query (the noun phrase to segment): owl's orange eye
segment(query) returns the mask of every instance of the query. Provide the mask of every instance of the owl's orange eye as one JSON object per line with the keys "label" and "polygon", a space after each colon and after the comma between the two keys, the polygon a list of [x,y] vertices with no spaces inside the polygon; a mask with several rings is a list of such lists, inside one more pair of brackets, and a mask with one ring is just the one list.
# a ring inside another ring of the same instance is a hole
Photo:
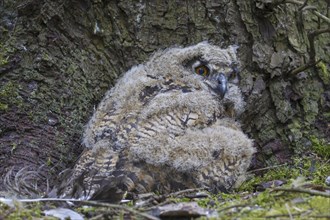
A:
{"label": "owl's orange eye", "polygon": [[207,66],[203,65],[199,66],[195,68],[195,73],[199,74],[197,75],[208,76],[209,72],[209,68]]}

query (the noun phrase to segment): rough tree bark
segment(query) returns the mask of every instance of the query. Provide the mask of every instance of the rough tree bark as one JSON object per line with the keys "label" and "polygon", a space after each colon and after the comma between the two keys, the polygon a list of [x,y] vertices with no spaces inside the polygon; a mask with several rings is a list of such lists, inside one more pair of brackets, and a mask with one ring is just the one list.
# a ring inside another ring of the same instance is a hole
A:
{"label": "rough tree bark", "polygon": [[241,86],[248,104],[246,113],[242,117],[245,131],[255,139],[255,144],[259,151],[252,166],[257,167],[288,161],[291,155],[307,152],[311,146],[309,135],[314,134],[329,138],[330,77],[328,72],[330,59],[329,22],[319,14],[329,17],[329,1],[308,1],[308,5],[302,5],[305,1],[261,0],[216,0],[156,1],[67,0],[54,1],[50,0],[2,0],[0,4],[0,167],[1,181],[11,169],[13,175],[25,166],[30,170],[38,170],[39,176],[34,178],[40,189],[45,189],[47,178],[52,186],[59,172],[72,164],[82,149],[80,142],[83,127],[92,113],[94,108],[118,76],[134,65],[142,62],[152,53],[158,49],[178,45],[186,46],[205,40],[224,47],[233,44],[239,45],[239,55],[241,62]]}

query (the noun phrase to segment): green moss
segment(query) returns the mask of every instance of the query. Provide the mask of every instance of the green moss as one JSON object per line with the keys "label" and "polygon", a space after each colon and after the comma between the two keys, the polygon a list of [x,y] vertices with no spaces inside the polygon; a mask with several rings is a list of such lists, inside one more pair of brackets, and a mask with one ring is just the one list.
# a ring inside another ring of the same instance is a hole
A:
{"label": "green moss", "polygon": [[310,82],[305,82],[305,87],[302,101],[301,102],[305,115],[305,121],[309,124],[314,123],[315,119],[319,112],[319,108],[318,103],[320,99],[323,92],[323,87],[320,82],[314,81]]}
{"label": "green moss", "polygon": [[[222,219],[231,219],[235,218],[244,219],[253,219],[260,218],[264,219],[266,217],[273,219],[279,218],[282,219],[289,219],[290,215],[295,216],[295,219],[311,219],[311,216],[329,216],[329,198],[319,196],[315,196],[305,193],[289,192],[275,191],[270,188],[255,195],[250,194],[247,196],[242,195],[239,199],[227,201],[221,204],[221,208],[219,208],[219,217]],[[288,184],[280,187],[290,188],[292,184]]]}
{"label": "green moss", "polygon": [[12,153],[16,150],[17,146],[17,143],[11,143],[11,153]]}
{"label": "green moss", "polygon": [[11,47],[7,45],[0,43],[0,67],[9,63],[9,58],[10,54],[14,52],[14,49]]}
{"label": "green moss", "polygon": [[302,126],[300,121],[296,119],[294,119],[293,118],[292,123],[288,124],[288,127],[290,131],[291,136],[295,139],[293,140],[298,140],[302,138],[303,135],[302,130]]}
{"label": "green moss", "polygon": [[97,213],[98,211],[99,210],[95,207],[91,206],[81,206],[77,208],[76,211],[88,217],[92,215],[93,213]]}
{"label": "green moss", "polygon": [[277,180],[285,180],[289,183],[301,176],[305,177],[308,181],[314,184],[324,185],[325,177],[329,175],[330,171],[330,165],[326,159],[319,158],[312,156],[310,157],[299,157],[293,158],[293,163],[289,165],[285,165],[273,168],[261,176],[258,176],[251,178],[241,185],[238,191],[253,191],[258,184],[270,181]]}
{"label": "green moss", "polygon": [[322,139],[320,139],[314,136],[311,136],[310,139],[313,145],[313,151],[319,156],[328,159],[330,158],[330,144],[328,143],[326,143],[326,141]]}
{"label": "green moss", "polygon": [[8,109],[8,105],[6,104],[0,103],[0,111],[4,111]]}
{"label": "green moss", "polygon": [[206,197],[208,198],[198,200],[198,202],[197,202],[199,206],[206,208],[209,208],[211,205],[212,207],[215,206],[219,205],[219,201],[215,198],[211,197]]}
{"label": "green moss", "polygon": [[30,205],[23,205],[23,204],[19,202],[15,202],[13,207],[11,207],[5,204],[1,203],[0,204],[0,219],[15,220],[25,219],[29,220],[36,219],[56,219],[58,218],[48,217],[44,216],[42,211],[41,209],[42,207],[40,203],[34,203]]}
{"label": "green moss", "polygon": [[0,54],[0,66],[4,65],[8,63],[8,57],[2,57],[4,56]]}
{"label": "green moss", "polygon": [[52,162],[50,157],[49,156],[46,162],[47,167],[48,166],[52,166],[53,163]]}
{"label": "green moss", "polygon": [[327,198],[319,196],[314,196],[316,197],[311,197],[308,201],[312,209],[317,210],[318,214],[326,213],[330,214],[329,208],[330,206],[330,198]]}
{"label": "green moss", "polygon": [[330,82],[330,74],[325,63],[322,61],[318,63],[317,66],[319,70],[318,72],[319,76],[322,80],[324,83],[324,84],[328,85]]}
{"label": "green moss", "polygon": [[0,110],[5,111],[9,109],[11,107],[15,106],[19,108],[23,105],[23,100],[18,91],[19,91],[20,87],[16,84],[10,81],[0,86]]}

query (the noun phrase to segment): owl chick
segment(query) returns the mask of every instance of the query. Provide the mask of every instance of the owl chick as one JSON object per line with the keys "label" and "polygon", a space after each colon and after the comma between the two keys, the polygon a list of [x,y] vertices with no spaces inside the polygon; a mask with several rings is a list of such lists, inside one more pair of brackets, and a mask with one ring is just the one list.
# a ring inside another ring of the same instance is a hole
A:
{"label": "owl chick", "polygon": [[121,77],[113,88],[108,91],[91,118],[84,133],[83,143],[86,147],[73,169],[59,187],[58,195],[62,197],[69,197],[100,200],[115,202],[121,200],[122,192],[143,193],[152,192],[167,193],[187,188],[206,187],[214,191],[227,191],[242,181],[254,151],[252,140],[244,134],[235,120],[244,110],[244,101],[237,83],[237,69],[236,46],[231,46],[226,49],[222,49],[206,42],[202,42],[196,45],[184,48],[172,48],[157,52],[145,63],[132,68]]}

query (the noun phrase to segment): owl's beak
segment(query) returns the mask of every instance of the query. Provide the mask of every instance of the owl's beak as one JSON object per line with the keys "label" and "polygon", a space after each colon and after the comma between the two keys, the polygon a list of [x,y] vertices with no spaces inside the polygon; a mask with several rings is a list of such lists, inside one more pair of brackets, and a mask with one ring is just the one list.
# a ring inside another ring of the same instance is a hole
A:
{"label": "owl's beak", "polygon": [[228,89],[228,85],[227,87],[228,82],[227,78],[224,73],[220,72],[221,73],[216,73],[211,75],[207,78],[206,83],[212,91],[221,97],[221,99],[224,98],[225,95]]}
{"label": "owl's beak", "polygon": [[219,94],[222,99],[225,95],[228,89],[227,84],[228,82],[226,77],[223,73],[219,73],[218,75],[217,73],[216,79],[218,84],[217,85],[215,89],[214,87],[214,91],[218,94]]}

